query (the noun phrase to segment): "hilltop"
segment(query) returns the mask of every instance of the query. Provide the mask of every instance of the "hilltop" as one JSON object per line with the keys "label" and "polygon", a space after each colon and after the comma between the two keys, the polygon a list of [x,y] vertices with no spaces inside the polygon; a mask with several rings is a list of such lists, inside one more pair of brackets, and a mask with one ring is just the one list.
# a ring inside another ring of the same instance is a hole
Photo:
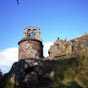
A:
{"label": "hilltop", "polygon": [[22,59],[17,62],[14,63],[11,68],[9,72],[6,74],[0,77],[0,88],[88,88],[88,34],[86,34],[79,37],[68,41],[66,40],[57,39],[54,44],[54,45],[51,46],[49,50],[49,56],[46,58],[37,59],[35,58],[28,58]]}
{"label": "hilltop", "polygon": [[31,60],[35,65],[32,66],[30,60],[30,59],[21,60],[18,62],[14,63],[9,73],[8,73],[1,77],[0,84],[0,88],[88,88],[88,55],[81,55],[81,56],[74,58],[66,58],[62,60],[57,58],[57,60],[36,60],[32,58],[31,59]]}

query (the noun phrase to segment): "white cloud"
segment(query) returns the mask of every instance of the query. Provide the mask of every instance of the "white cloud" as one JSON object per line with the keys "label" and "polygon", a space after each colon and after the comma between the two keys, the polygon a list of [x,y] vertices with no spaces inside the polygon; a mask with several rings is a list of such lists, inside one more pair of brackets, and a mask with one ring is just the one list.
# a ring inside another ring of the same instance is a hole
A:
{"label": "white cloud", "polygon": [[48,51],[51,45],[53,45],[53,42],[45,42],[44,44],[44,48],[43,53],[44,51],[44,56],[47,57],[48,55]]}
{"label": "white cloud", "polygon": [[[13,63],[17,61],[18,61],[18,48],[8,48],[2,51],[0,51],[0,67],[2,71],[2,72],[7,73],[10,69]],[[50,47],[53,43],[54,42],[46,42],[44,43],[44,47],[43,50],[45,58],[47,55],[48,57],[48,51]]]}
{"label": "white cloud", "polygon": [[18,60],[18,48],[8,48],[2,51],[0,51],[0,67],[2,71],[2,72],[6,73],[8,70],[6,69],[10,69],[13,63]]}

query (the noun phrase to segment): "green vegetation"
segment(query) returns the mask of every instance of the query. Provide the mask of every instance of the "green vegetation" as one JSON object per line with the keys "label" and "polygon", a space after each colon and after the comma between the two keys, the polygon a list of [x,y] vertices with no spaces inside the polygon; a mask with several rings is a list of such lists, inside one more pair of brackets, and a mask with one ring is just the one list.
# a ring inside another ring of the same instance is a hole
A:
{"label": "green vegetation", "polygon": [[71,58],[62,60],[58,60],[58,63],[55,70],[55,79],[53,83],[52,88],[85,88],[83,87],[88,88],[88,56],[86,55],[80,55],[79,57],[75,58]]}
{"label": "green vegetation", "polygon": [[8,74],[6,74],[0,78],[0,88],[14,88],[14,85],[13,84],[9,82],[8,78]]}
{"label": "green vegetation", "polygon": [[[40,85],[40,83],[38,87],[37,85],[36,88],[88,88],[88,56],[87,54],[85,55],[80,55],[80,56],[76,58],[71,58],[59,60],[57,57],[58,60],[50,60],[52,61],[48,60],[44,61],[44,64],[46,64],[46,67],[53,67],[54,71],[54,76],[52,80],[48,86],[46,87],[43,86],[39,87]],[[9,82],[7,78],[8,78],[6,74],[5,76],[1,77],[0,80],[0,88],[30,88],[25,86],[28,86],[25,84],[21,84],[20,87],[14,87],[14,85]],[[35,88],[34,86],[33,88]]]}

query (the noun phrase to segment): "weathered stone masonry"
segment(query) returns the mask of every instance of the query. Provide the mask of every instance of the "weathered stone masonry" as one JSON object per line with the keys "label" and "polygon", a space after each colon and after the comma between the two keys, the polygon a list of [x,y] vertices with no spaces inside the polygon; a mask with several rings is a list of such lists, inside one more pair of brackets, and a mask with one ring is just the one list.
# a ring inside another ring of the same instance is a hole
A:
{"label": "weathered stone masonry", "polygon": [[29,27],[25,29],[24,32],[24,38],[18,42],[19,48],[19,52],[18,57],[19,61],[21,59],[30,58],[34,58],[39,59],[43,57],[43,49],[42,40],[40,36],[40,29],[35,27]]}

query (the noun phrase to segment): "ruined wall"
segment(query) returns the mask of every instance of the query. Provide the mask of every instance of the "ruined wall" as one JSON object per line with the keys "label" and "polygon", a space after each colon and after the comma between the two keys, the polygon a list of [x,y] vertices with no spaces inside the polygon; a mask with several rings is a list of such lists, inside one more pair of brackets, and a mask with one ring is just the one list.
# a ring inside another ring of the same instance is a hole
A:
{"label": "ruined wall", "polygon": [[42,42],[38,41],[39,40],[27,39],[23,39],[25,40],[21,40],[18,44],[19,44],[19,54],[18,59],[20,60],[21,59],[30,58],[34,58],[39,59],[43,57],[43,47]]}
{"label": "ruined wall", "polygon": [[24,37],[22,38],[23,39],[18,42],[19,47],[18,60],[28,58],[34,58],[39,59],[43,57],[43,49],[42,40],[40,36],[40,29],[36,27],[32,26],[25,28],[24,31]]}
{"label": "ruined wall", "polygon": [[57,57],[61,57],[69,55],[75,55],[75,56],[83,53],[87,53],[88,55],[88,34],[85,34],[77,38],[73,39],[69,41],[57,39],[54,43],[50,48],[48,52],[49,52],[49,58],[52,58],[50,59]]}

